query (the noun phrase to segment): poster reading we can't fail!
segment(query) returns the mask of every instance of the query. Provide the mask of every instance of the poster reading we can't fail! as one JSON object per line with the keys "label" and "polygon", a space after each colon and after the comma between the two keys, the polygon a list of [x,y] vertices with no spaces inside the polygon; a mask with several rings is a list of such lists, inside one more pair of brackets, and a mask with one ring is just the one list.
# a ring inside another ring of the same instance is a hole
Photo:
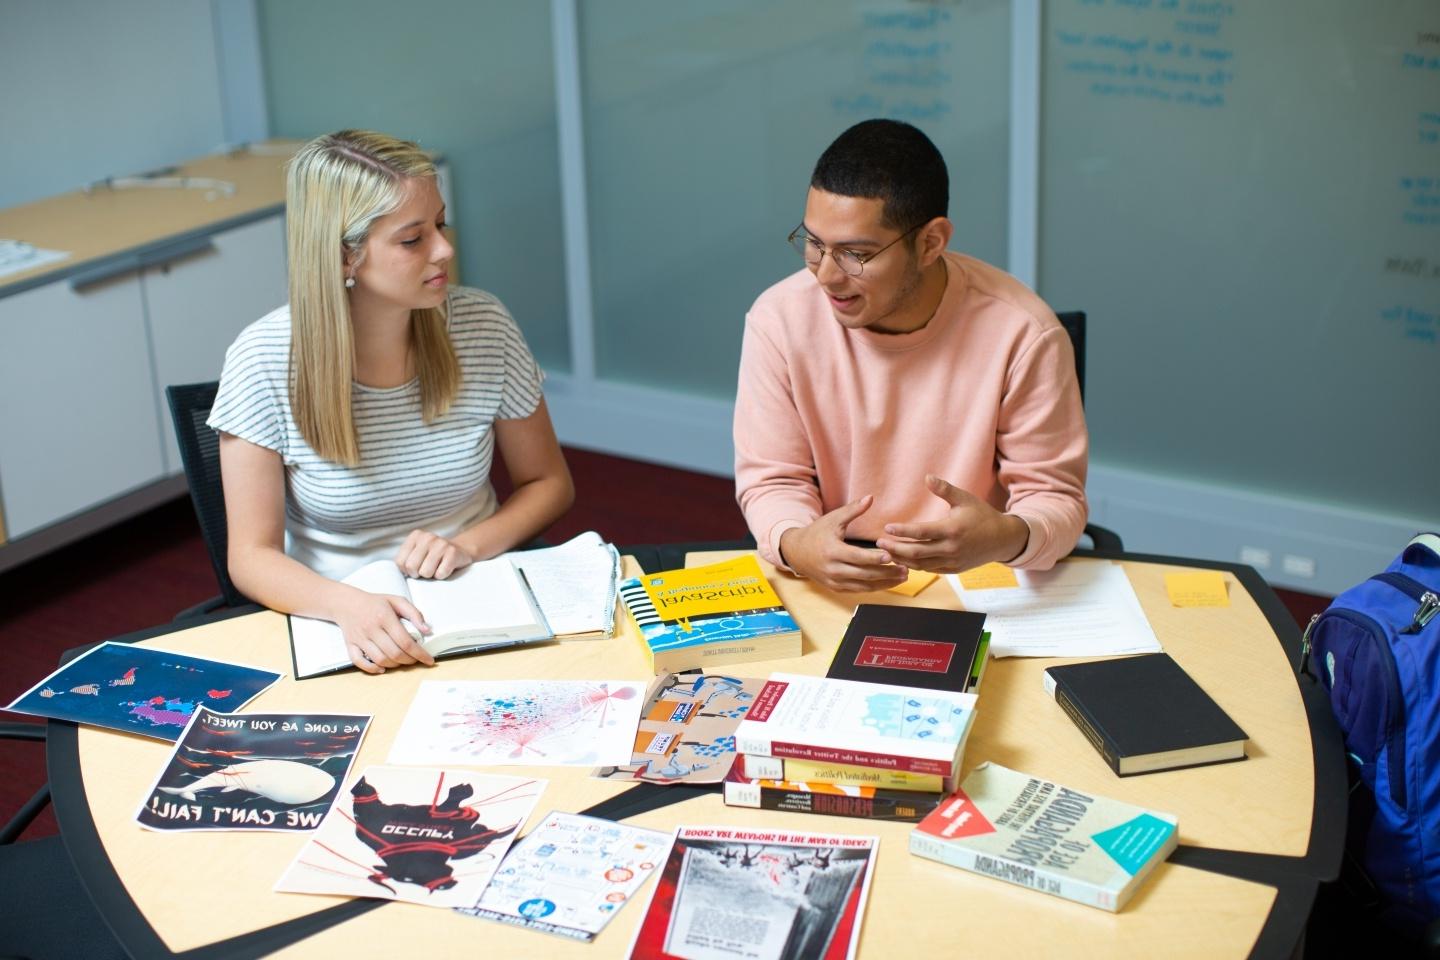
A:
{"label": "poster reading we can't fail!", "polygon": [[351,767],[371,718],[365,715],[302,714],[218,714],[201,706],[177,743],[175,751],[135,817],[139,824],[153,830],[258,830],[291,831],[312,830],[319,825]]}

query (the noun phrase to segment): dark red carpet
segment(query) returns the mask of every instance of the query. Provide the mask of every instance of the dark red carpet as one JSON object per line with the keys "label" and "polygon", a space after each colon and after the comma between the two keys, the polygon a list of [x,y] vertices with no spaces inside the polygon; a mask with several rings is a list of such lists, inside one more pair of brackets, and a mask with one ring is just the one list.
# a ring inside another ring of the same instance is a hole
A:
{"label": "dark red carpet", "polygon": [[[217,588],[190,502],[183,498],[0,576],[0,646],[7,666],[0,681],[0,703],[8,703],[54,668],[62,651],[170,621],[177,612],[216,595]],[[565,451],[578,489],[575,507],[545,535],[555,543],[592,528],[617,545],[740,539],[747,533],[733,495],[733,481],[575,449]],[[45,780],[42,745],[0,741],[0,823],[4,823]],[[1328,599],[1284,591],[1277,591],[1301,625],[1328,603]],[[29,838],[56,832],[53,816],[47,811],[25,835]],[[503,477],[496,477],[502,492],[509,487]],[[24,719],[7,713],[4,720]]]}

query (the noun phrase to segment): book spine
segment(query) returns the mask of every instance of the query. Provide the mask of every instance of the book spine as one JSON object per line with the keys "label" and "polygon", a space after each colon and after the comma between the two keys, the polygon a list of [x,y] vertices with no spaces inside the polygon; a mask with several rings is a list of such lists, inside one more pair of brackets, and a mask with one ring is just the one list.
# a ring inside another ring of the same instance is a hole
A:
{"label": "book spine", "polygon": [[909,834],[909,847],[912,854],[964,870],[1112,912],[1119,910],[1116,891],[1063,874],[1030,866],[1014,859],[981,852],[914,830]]}
{"label": "book spine", "polygon": [[885,754],[788,742],[774,741],[736,732],[736,751],[748,755],[815,761],[821,763],[884,769],[917,774],[927,774],[949,777],[953,775],[957,761],[901,755],[889,753]]}
{"label": "book spine", "polygon": [[1120,774],[1118,752],[1113,744],[1106,740],[1085,715],[1081,708],[1070,697],[1065,689],[1058,685],[1048,685],[1056,702],[1075,724],[1115,773]]}
{"label": "book spine", "polygon": [[727,782],[724,787],[724,801],[727,805],[785,812],[792,812],[913,823],[918,822],[936,807],[943,797],[939,794],[901,793],[897,795],[878,791],[869,796],[858,796],[840,793],[814,792],[763,783],[747,783]]}
{"label": "book spine", "polygon": [[766,756],[740,755],[739,767],[744,776],[749,779],[757,779],[780,780],[785,779],[784,761],[779,758]]}

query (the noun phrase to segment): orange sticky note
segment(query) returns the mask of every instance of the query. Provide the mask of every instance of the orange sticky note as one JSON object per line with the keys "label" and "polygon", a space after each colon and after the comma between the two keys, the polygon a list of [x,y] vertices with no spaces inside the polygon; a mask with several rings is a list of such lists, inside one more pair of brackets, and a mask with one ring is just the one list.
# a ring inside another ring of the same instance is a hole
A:
{"label": "orange sticky note", "polygon": [[1180,607],[1229,607],[1229,600],[1224,575],[1219,571],[1192,571],[1180,573],[1165,573],[1166,591],[1173,606]]}
{"label": "orange sticky note", "polygon": [[1019,587],[1018,580],[1013,569],[998,562],[992,562],[958,574],[961,585],[965,590],[974,590]]}
{"label": "orange sticky note", "polygon": [[902,583],[888,589],[893,592],[909,597],[913,597],[928,586],[938,578],[938,573],[911,569],[908,574],[907,580]]}

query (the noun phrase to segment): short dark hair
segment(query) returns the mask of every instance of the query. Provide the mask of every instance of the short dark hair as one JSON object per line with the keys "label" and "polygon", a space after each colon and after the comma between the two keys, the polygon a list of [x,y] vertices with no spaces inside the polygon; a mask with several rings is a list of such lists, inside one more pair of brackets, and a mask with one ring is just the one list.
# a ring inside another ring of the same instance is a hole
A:
{"label": "short dark hair", "polygon": [[883,199],[882,222],[888,227],[908,229],[948,214],[948,173],[943,157],[930,139],[919,129],[905,122],[886,119],[872,119],[858,123],[845,131],[820,155],[811,178],[811,187],[842,196]]}

